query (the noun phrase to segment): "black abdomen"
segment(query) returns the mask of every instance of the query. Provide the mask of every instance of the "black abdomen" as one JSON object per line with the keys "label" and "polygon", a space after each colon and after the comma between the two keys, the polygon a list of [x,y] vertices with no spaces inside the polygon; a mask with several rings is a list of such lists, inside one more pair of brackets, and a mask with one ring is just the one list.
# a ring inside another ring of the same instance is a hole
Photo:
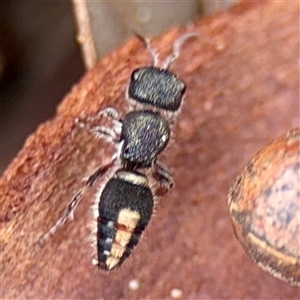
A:
{"label": "black abdomen", "polygon": [[98,263],[99,267],[106,270],[110,270],[121,265],[124,260],[128,257],[139,240],[152,215],[153,209],[153,196],[145,176],[139,173],[120,170],[115,176],[108,181],[100,197],[98,222],[97,229],[97,245]]}

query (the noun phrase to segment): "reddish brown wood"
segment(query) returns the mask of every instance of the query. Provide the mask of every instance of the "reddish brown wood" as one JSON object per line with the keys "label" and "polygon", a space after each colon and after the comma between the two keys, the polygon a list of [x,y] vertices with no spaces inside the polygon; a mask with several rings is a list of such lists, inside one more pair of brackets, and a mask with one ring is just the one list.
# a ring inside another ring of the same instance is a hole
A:
{"label": "reddish brown wood", "polygon": [[[76,299],[137,299],[144,298],[151,299],[168,298],[172,288],[182,289],[184,299],[296,299],[300,290],[270,276],[251,262],[234,236],[227,207],[227,193],[231,182],[253,155],[268,142],[299,123],[299,71],[298,67],[299,49],[299,11],[297,3],[278,2],[268,3],[257,2],[239,5],[229,11],[195,23],[190,30],[199,32],[199,39],[189,41],[183,48],[180,58],[174,63],[172,70],[182,77],[187,85],[187,96],[176,129],[176,142],[171,144],[161,159],[172,168],[177,186],[159,202],[156,214],[148,228],[143,240],[120,270],[105,275],[91,264],[91,250],[86,240],[89,230],[87,225],[91,220],[89,196],[83,201],[76,212],[74,222],[69,222],[42,246],[36,244],[38,240],[53,224],[61,214],[73,193],[82,185],[81,179],[88,174],[104,159],[108,159],[113,148],[103,141],[95,142],[91,135],[74,127],[74,118],[93,114],[103,107],[113,106],[124,112],[128,108],[124,96],[129,77],[133,69],[150,62],[148,52],[139,41],[133,39],[104,59],[79,82],[62,102],[55,117],[42,125],[27,141],[23,148],[5,172],[0,182],[1,248],[1,290],[3,298]],[[170,54],[172,42],[186,30],[173,29],[154,41],[154,45],[163,56]],[[137,278],[141,287],[136,291],[129,290],[128,281]]]}

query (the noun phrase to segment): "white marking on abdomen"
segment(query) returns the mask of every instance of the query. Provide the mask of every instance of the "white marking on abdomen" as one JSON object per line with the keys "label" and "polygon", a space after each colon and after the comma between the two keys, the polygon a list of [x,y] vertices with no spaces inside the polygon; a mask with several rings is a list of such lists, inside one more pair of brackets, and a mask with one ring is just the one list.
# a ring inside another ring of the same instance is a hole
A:
{"label": "white marking on abdomen", "polygon": [[140,214],[136,211],[130,210],[129,208],[125,208],[120,211],[118,215],[117,223],[119,227],[116,233],[109,256],[106,261],[106,264],[109,270],[110,269],[114,268],[119,262],[124,253],[133,233],[135,230],[140,219]]}

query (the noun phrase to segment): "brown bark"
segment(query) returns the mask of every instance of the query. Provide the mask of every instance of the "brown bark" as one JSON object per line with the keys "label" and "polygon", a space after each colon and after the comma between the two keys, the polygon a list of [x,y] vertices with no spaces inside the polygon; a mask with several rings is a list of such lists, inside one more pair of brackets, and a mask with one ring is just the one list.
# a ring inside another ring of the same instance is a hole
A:
{"label": "brown bark", "polygon": [[[199,32],[200,38],[189,41],[183,48],[181,55],[171,69],[187,83],[187,92],[184,105],[175,130],[175,140],[159,159],[170,167],[175,177],[176,187],[158,203],[156,212],[143,239],[132,255],[121,268],[108,274],[104,274],[91,264],[92,251],[87,240],[92,216],[89,209],[92,199],[93,191],[87,195],[75,213],[75,220],[66,224],[41,247],[36,242],[53,225],[67,205],[73,193],[82,186],[82,179],[113,152],[113,148],[101,140],[97,141],[87,132],[74,126],[74,118],[92,115],[106,106],[112,106],[123,112],[128,110],[125,93],[130,75],[135,68],[147,64],[150,60],[146,49],[137,39],[133,39],[104,59],[82,79],[64,99],[53,119],[41,125],[35,133],[28,139],[23,148],[5,172],[0,182],[1,258],[1,284],[2,298],[77,299],[113,299],[168,298],[173,287],[181,289],[184,298],[203,299],[296,299],[300,290],[274,278],[251,262],[234,236],[227,207],[227,193],[231,182],[236,175],[258,150],[274,138],[299,124],[299,71],[298,67],[299,45],[299,11],[297,3],[278,2],[266,3],[240,4],[229,11],[195,23],[189,31]],[[163,58],[171,51],[172,42],[186,30],[173,29],[152,42]],[[135,291],[129,289],[128,284],[131,279],[138,279],[141,287]]]}

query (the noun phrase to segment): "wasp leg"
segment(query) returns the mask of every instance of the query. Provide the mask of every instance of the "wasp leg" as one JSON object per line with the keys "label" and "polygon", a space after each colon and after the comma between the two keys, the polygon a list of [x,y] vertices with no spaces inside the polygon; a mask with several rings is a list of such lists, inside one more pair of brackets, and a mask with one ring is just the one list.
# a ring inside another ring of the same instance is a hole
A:
{"label": "wasp leg", "polygon": [[155,195],[161,196],[167,193],[170,189],[174,187],[174,181],[170,172],[165,166],[158,162],[156,162],[153,167],[152,174],[153,179],[155,180],[158,185],[158,187],[155,191]]}
{"label": "wasp leg", "polygon": [[47,239],[57,231],[57,229],[64,225],[68,218],[72,220],[74,217],[74,213],[78,205],[82,199],[86,192],[96,181],[98,179],[104,175],[107,171],[107,170],[113,166],[114,162],[114,160],[108,164],[101,166],[92,174],[88,177],[86,181],[85,186],[80,189],[73,197],[69,203],[66,210],[65,211],[60,219],[58,219],[56,223],[51,227],[49,231],[40,238],[38,242],[39,244],[43,244]]}

